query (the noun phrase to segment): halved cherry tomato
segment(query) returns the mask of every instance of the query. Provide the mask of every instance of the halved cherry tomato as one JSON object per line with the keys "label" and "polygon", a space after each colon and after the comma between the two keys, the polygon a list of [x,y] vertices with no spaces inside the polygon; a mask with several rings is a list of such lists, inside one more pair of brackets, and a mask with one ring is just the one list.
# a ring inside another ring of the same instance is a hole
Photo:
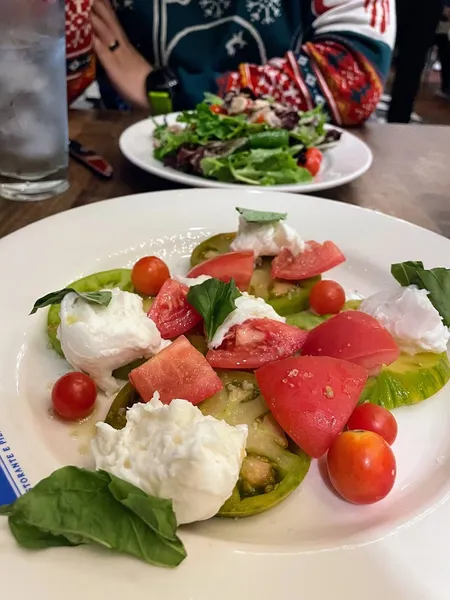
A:
{"label": "halved cherry tomato", "polygon": [[292,355],[301,348],[307,336],[307,332],[281,322],[265,318],[260,319],[251,319],[231,328],[219,349],[207,351],[206,359],[214,368],[233,369],[254,369],[266,364]]}
{"label": "halved cherry tomato", "polygon": [[393,444],[397,436],[398,428],[396,420],[393,414],[385,408],[381,406],[369,403],[365,403],[356,407],[347,424],[348,430],[358,430],[371,431],[381,436],[389,445]]}
{"label": "halved cherry tomato", "polygon": [[336,490],[344,499],[356,504],[370,504],[383,499],[391,490],[394,484],[396,475],[396,463],[394,455],[388,443],[378,434],[368,431],[346,431],[339,436],[329,450],[327,457],[328,472],[332,483]]}
{"label": "halved cherry tomato", "polygon": [[171,339],[189,331],[201,322],[202,318],[199,314],[187,301],[188,287],[172,279],[168,279],[162,287],[150,309],[148,315],[155,323],[161,335],[165,339]]}
{"label": "halved cherry tomato", "polygon": [[153,296],[157,294],[166,280],[170,277],[169,270],[167,266],[162,260],[155,256],[148,256],[142,258],[134,264],[131,274],[131,278],[133,285],[138,293],[146,295]]}
{"label": "halved cherry tomato", "polygon": [[254,266],[254,255],[253,251],[243,251],[241,252],[231,252],[217,256],[203,262],[196,266],[188,273],[188,277],[194,278],[203,275],[208,275],[227,283],[233,278],[237,287],[242,291],[246,291],[249,285],[253,274]]}
{"label": "halved cherry tomato", "polygon": [[304,251],[294,256],[288,248],[283,248],[278,256],[274,258],[272,263],[271,274],[273,278],[292,280],[303,280],[323,273],[340,264],[345,261],[345,256],[333,242],[327,241],[322,244],[314,241],[308,241]]}
{"label": "halved cherry tomato", "polygon": [[392,336],[376,319],[360,311],[350,310],[335,315],[309,332],[308,337],[302,349],[304,355],[325,356],[343,359],[360,365],[369,370],[370,374],[376,374],[382,365],[389,365],[399,357],[399,348]]}
{"label": "halved cherry tomato", "polygon": [[214,104],[210,106],[210,111],[215,114],[226,114],[226,110],[221,106],[217,104]]}
{"label": "halved cherry tomato", "polygon": [[312,287],[309,298],[309,302],[311,309],[319,315],[332,314],[337,314],[341,310],[345,303],[345,292],[341,285],[334,281],[330,280],[321,280]]}
{"label": "halved cherry tomato", "polygon": [[144,402],[150,401],[155,391],[159,392],[161,402],[168,404],[175,398],[186,399],[192,403],[197,404],[210,397],[223,388],[222,382],[201,353],[192,346],[184,336],[180,336],[173,343],[142,365],[131,371],[129,377],[132,384],[138,392]]}
{"label": "halved cherry tomato", "polygon": [[323,155],[321,151],[317,148],[312,147],[307,149],[305,155],[305,162],[303,166],[310,172],[312,176],[316,176],[319,171],[323,159]]}
{"label": "halved cherry tomato", "polygon": [[81,372],[71,372],[64,375],[54,384],[51,396],[54,410],[61,418],[69,420],[78,420],[87,417],[92,411],[96,402],[97,392],[95,383],[89,376]]}
{"label": "halved cherry tomato", "polygon": [[345,426],[358,401],[368,377],[367,371],[363,368],[343,360],[322,357],[300,356],[277,361],[256,370],[256,378],[261,392],[273,416],[288,435],[310,456],[317,458],[325,453]]}

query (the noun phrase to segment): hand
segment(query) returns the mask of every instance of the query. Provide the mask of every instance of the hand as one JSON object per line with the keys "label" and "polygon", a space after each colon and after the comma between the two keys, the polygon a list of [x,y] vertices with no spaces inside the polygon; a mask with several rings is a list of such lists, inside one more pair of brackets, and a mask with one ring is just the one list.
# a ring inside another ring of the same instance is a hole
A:
{"label": "hand", "polygon": [[[146,78],[153,68],[132,45],[129,41],[114,12],[108,0],[94,0],[92,10],[92,22],[94,33],[94,49],[111,82],[122,97],[133,105],[139,108],[148,109],[148,100],[145,88],[145,82]],[[109,47],[117,41],[119,45],[116,50],[111,51]]]}

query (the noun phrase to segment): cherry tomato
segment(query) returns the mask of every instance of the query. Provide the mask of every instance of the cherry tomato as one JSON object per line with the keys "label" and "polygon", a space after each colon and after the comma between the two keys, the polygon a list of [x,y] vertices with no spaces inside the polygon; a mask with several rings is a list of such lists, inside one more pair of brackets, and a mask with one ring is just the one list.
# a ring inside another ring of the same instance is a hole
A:
{"label": "cherry tomato", "polygon": [[221,106],[216,104],[214,104],[210,106],[210,111],[215,114],[226,114],[226,113],[225,109]]}
{"label": "cherry tomato", "polygon": [[385,439],[388,444],[392,445],[396,438],[398,429],[396,420],[392,413],[382,406],[376,405],[369,403],[365,403],[356,407],[347,424],[348,430],[361,430],[375,432]]}
{"label": "cherry tomato", "polygon": [[310,306],[318,315],[331,314],[337,314],[343,308],[345,301],[345,292],[341,285],[334,281],[330,280],[321,280],[312,287],[309,299]]}
{"label": "cherry tomato", "polygon": [[310,172],[313,177],[319,172],[323,157],[322,152],[318,149],[313,147],[306,150],[304,167]]}
{"label": "cherry tomato", "polygon": [[378,501],[386,497],[393,487],[396,475],[396,461],[391,448],[385,440],[377,434],[369,431],[345,431],[336,440],[328,451],[327,460],[328,472],[331,482],[338,493],[345,499],[355,504],[370,504]]}
{"label": "cherry tomato", "polygon": [[54,410],[61,418],[69,420],[77,420],[87,417],[92,411],[95,404],[97,393],[96,386],[93,380],[86,374],[79,372],[71,372],[63,376],[54,384],[51,397]]}
{"label": "cherry tomato", "polygon": [[131,277],[132,282],[137,292],[141,294],[153,296],[157,294],[166,280],[170,278],[170,274],[167,266],[160,258],[153,256],[144,257],[137,261],[133,267]]}

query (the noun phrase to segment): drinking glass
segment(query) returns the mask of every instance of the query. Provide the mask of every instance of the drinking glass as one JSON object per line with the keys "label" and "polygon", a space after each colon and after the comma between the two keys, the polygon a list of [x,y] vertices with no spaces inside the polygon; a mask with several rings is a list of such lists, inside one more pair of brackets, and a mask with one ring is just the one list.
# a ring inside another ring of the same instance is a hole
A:
{"label": "drinking glass", "polygon": [[60,194],[68,188],[68,129],[65,44],[65,0],[0,0],[0,196],[12,200],[42,200]]}

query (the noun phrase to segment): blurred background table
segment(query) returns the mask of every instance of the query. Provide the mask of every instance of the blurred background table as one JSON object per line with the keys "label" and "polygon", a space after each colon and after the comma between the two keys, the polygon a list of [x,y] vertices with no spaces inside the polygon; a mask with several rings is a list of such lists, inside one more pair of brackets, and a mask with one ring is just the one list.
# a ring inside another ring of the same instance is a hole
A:
{"label": "blurred background table", "polygon": [[[353,183],[316,194],[321,196],[380,211],[412,222],[450,237],[450,127],[426,125],[387,125],[374,123],[354,132],[371,147],[374,154],[374,164],[368,172]],[[60,197],[38,203],[18,203],[0,199],[0,237],[45,217],[72,208],[114,197],[143,192],[182,187],[146,173],[133,166],[121,155],[118,145],[119,136],[124,129],[143,116],[133,114],[101,111],[70,111],[70,136],[105,157],[114,166],[114,176],[110,181],[101,180],[84,167],[72,161],[70,167],[70,189]]]}

